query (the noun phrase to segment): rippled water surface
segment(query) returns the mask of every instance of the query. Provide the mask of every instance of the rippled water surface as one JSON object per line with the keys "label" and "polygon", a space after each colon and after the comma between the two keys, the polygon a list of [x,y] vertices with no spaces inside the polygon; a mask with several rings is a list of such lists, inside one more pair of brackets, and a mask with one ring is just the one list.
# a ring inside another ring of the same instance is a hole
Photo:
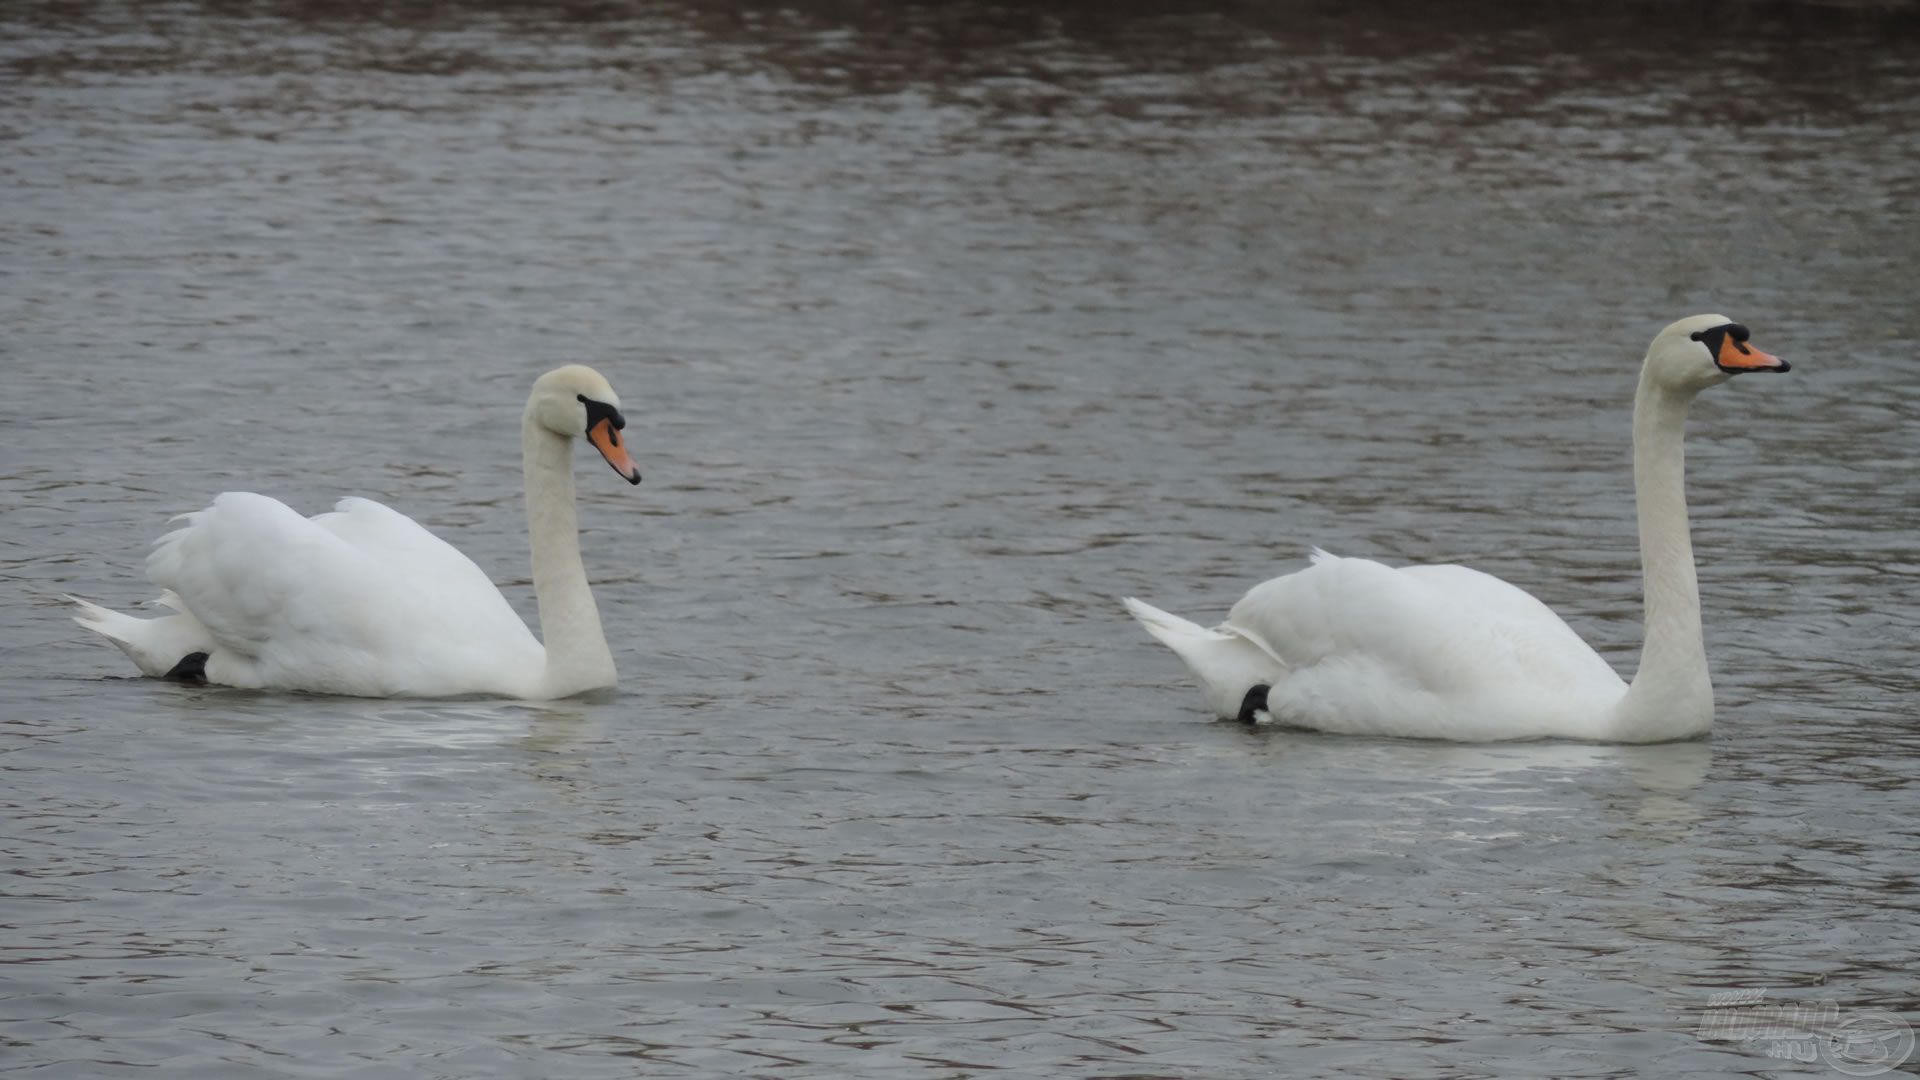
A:
{"label": "rippled water surface", "polygon": [[[1716,992],[1920,1019],[1920,734],[1915,721],[1920,435],[1920,69],[1910,20],[1812,8],[1723,8],[1529,24],[1495,11],[1233,5],[1206,14],[1066,3],[1012,8],[851,2],[791,5],[464,5],[385,15],[383,4],[11,4],[0,10],[3,219],[0,684],[5,854],[0,1069],[35,1076],[621,1077],[634,1075],[1611,1076],[1827,1072],[1694,1032]],[[1688,462],[1720,718],[1711,742],[1623,749],[1551,743],[1472,747],[1329,737],[1209,723],[1181,668],[1118,609],[1128,593],[1205,620],[1312,544],[1392,560],[1465,560],[1532,589],[1630,671],[1639,617],[1626,418],[1639,354],[1660,325],[1701,310],[1740,318],[1795,374],[1736,382],[1696,407]],[[531,376],[573,358],[600,366],[624,395],[644,486],[582,462],[584,545],[624,678],[617,694],[573,703],[379,702],[226,692],[149,682],[65,620],[58,593],[138,603],[145,541],[222,489],[261,489],[311,514],[347,492],[383,498],[471,553],[530,615],[515,424]]]}

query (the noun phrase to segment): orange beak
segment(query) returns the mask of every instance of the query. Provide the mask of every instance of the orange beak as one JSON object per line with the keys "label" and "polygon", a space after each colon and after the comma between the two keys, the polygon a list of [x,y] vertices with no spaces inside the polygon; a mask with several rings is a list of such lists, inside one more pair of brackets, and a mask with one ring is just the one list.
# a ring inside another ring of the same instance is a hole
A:
{"label": "orange beak", "polygon": [[619,432],[610,419],[602,419],[588,430],[588,439],[615,470],[632,484],[639,484],[642,478],[637,466],[624,446]]}
{"label": "orange beak", "polygon": [[1743,341],[1736,340],[1732,334],[1723,336],[1715,361],[1717,366],[1723,370],[1733,374],[1757,371],[1786,372],[1790,370],[1790,364],[1779,358],[1750,347]]}

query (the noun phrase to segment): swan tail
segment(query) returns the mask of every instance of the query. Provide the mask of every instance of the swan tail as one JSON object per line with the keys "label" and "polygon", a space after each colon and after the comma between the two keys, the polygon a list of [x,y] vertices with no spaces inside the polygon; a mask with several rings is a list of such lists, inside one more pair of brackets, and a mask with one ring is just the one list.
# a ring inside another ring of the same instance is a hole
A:
{"label": "swan tail", "polygon": [[1199,641],[1221,641],[1231,637],[1221,631],[1209,630],[1181,617],[1157,608],[1136,598],[1128,597],[1122,600],[1128,611],[1157,639],[1179,653],[1187,643]]}
{"label": "swan tail", "polygon": [[1285,665],[1259,643],[1231,627],[1208,629],[1134,598],[1124,598],[1125,607],[1147,631],[1179,657],[1199,683],[1209,708],[1220,718],[1250,720],[1252,708],[1264,709],[1265,691],[1285,673]]}
{"label": "swan tail", "polygon": [[99,634],[122,651],[146,676],[163,677],[181,668],[181,664],[196,654],[201,654],[201,667],[212,648],[210,635],[184,608],[178,597],[168,591],[153,603],[173,609],[177,613],[150,619],[134,617],[70,595],[61,597],[77,609],[72,617],[75,624]]}

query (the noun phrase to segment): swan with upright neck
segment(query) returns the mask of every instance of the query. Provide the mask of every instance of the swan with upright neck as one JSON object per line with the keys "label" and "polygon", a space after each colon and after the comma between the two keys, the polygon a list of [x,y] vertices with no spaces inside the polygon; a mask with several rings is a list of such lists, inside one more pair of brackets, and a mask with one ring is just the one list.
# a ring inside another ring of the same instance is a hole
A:
{"label": "swan with upright neck", "polygon": [[544,644],[536,639],[485,573],[466,556],[408,517],[369,499],[346,497],[331,512],[307,519],[275,499],[248,492],[226,492],[157,541],[146,570],[169,614],[142,620],[78,599],[75,622],[108,638],[148,676],[181,678],[235,687],[377,697],[487,695],[539,700],[559,698],[615,685],[617,675],[579,550],[571,449],[574,439],[585,438],[623,478],[636,485],[642,478],[625,445],[618,397],[599,372],[572,364],[547,373],[534,382],[522,419],[523,470],[534,583]]}
{"label": "swan with upright neck", "polygon": [[1713,705],[1684,487],[1683,429],[1689,406],[1699,392],[1745,372],[1788,372],[1790,364],[1748,345],[1749,330],[1721,315],[1700,315],[1674,322],[1653,339],[1642,366],[1633,413],[1634,477],[1644,575],[1645,640],[1638,672],[1629,685],[1546,605],[1512,584],[1463,566],[1394,567],[1314,550],[1309,568],[1256,585],[1231,610],[1225,623],[1210,630],[1129,597],[1125,605],[1152,635],[1175,651],[1200,683],[1209,708],[1222,718],[1272,722],[1329,732],[1476,741],[1552,738],[1641,743],[1700,737],[1712,727]]}

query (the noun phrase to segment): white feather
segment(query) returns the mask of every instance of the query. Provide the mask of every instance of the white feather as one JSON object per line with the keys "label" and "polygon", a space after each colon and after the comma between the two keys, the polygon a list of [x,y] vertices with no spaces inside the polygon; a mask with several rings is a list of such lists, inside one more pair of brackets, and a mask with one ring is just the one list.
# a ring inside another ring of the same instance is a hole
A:
{"label": "white feather", "polygon": [[[1215,715],[1233,718],[1249,689],[1266,684],[1267,712],[1278,722],[1330,732],[1479,741],[1547,737],[1636,742],[1696,737],[1710,729],[1713,711],[1685,504],[1680,443],[1687,407],[1696,393],[1729,377],[1695,335],[1729,323],[1713,314],[1677,321],[1655,338],[1644,363],[1634,411],[1635,475],[1646,583],[1647,635],[1640,670],[1630,687],[1546,605],[1519,588],[1476,570],[1450,565],[1392,568],[1370,560],[1337,557],[1315,547],[1308,568],[1253,587],[1214,632],[1130,599],[1128,609],[1193,670]],[[1745,350],[1738,359],[1743,370],[1787,370],[1784,362]],[[1251,660],[1250,643],[1271,657],[1267,672]]]}
{"label": "white feather", "polygon": [[1173,650],[1183,661],[1200,684],[1209,708],[1222,717],[1237,717],[1248,690],[1257,685],[1271,685],[1285,670],[1285,665],[1269,648],[1248,634],[1230,626],[1209,630],[1133,598],[1125,598],[1124,605],[1154,637]]}
{"label": "white feather", "polygon": [[[341,499],[333,512],[307,519],[274,498],[247,492],[227,492],[158,541],[146,564],[149,580],[182,600],[187,612],[154,620],[156,632],[171,622],[210,646],[206,672],[208,681],[234,687],[296,689],[366,696],[440,696],[475,693],[523,696],[529,674],[543,668],[542,647],[484,572],[463,554],[409,518],[364,497]],[[146,673],[161,674],[181,657],[160,654],[166,665]]]}
{"label": "white feather", "polygon": [[[1271,644],[1293,671],[1269,690],[1268,711],[1280,723],[1339,733],[1436,737],[1473,741],[1533,736],[1570,701],[1618,699],[1627,686],[1558,616],[1531,595],[1495,577],[1457,565],[1393,568],[1371,560],[1321,554],[1307,569],[1255,586],[1229,613],[1227,625]],[[1554,734],[1585,736],[1591,733],[1566,728]]]}
{"label": "white feather", "polygon": [[205,509],[173,518],[180,525],[157,540],[146,562],[147,576],[162,592],[154,603],[173,612],[149,620],[127,616],[78,599],[75,622],[112,640],[148,676],[166,675],[190,654],[205,653],[205,678],[220,685],[370,696],[442,696],[484,694],[529,698],[560,696],[614,683],[613,665],[578,555],[569,454],[571,437],[585,430],[583,395],[617,408],[611,390],[597,373],[578,366],[553,371],[537,382],[522,423],[536,583],[549,636],[544,648],[478,565],[409,517],[366,498],[345,497],[329,512],[309,519],[268,496],[245,492],[222,493]]}

